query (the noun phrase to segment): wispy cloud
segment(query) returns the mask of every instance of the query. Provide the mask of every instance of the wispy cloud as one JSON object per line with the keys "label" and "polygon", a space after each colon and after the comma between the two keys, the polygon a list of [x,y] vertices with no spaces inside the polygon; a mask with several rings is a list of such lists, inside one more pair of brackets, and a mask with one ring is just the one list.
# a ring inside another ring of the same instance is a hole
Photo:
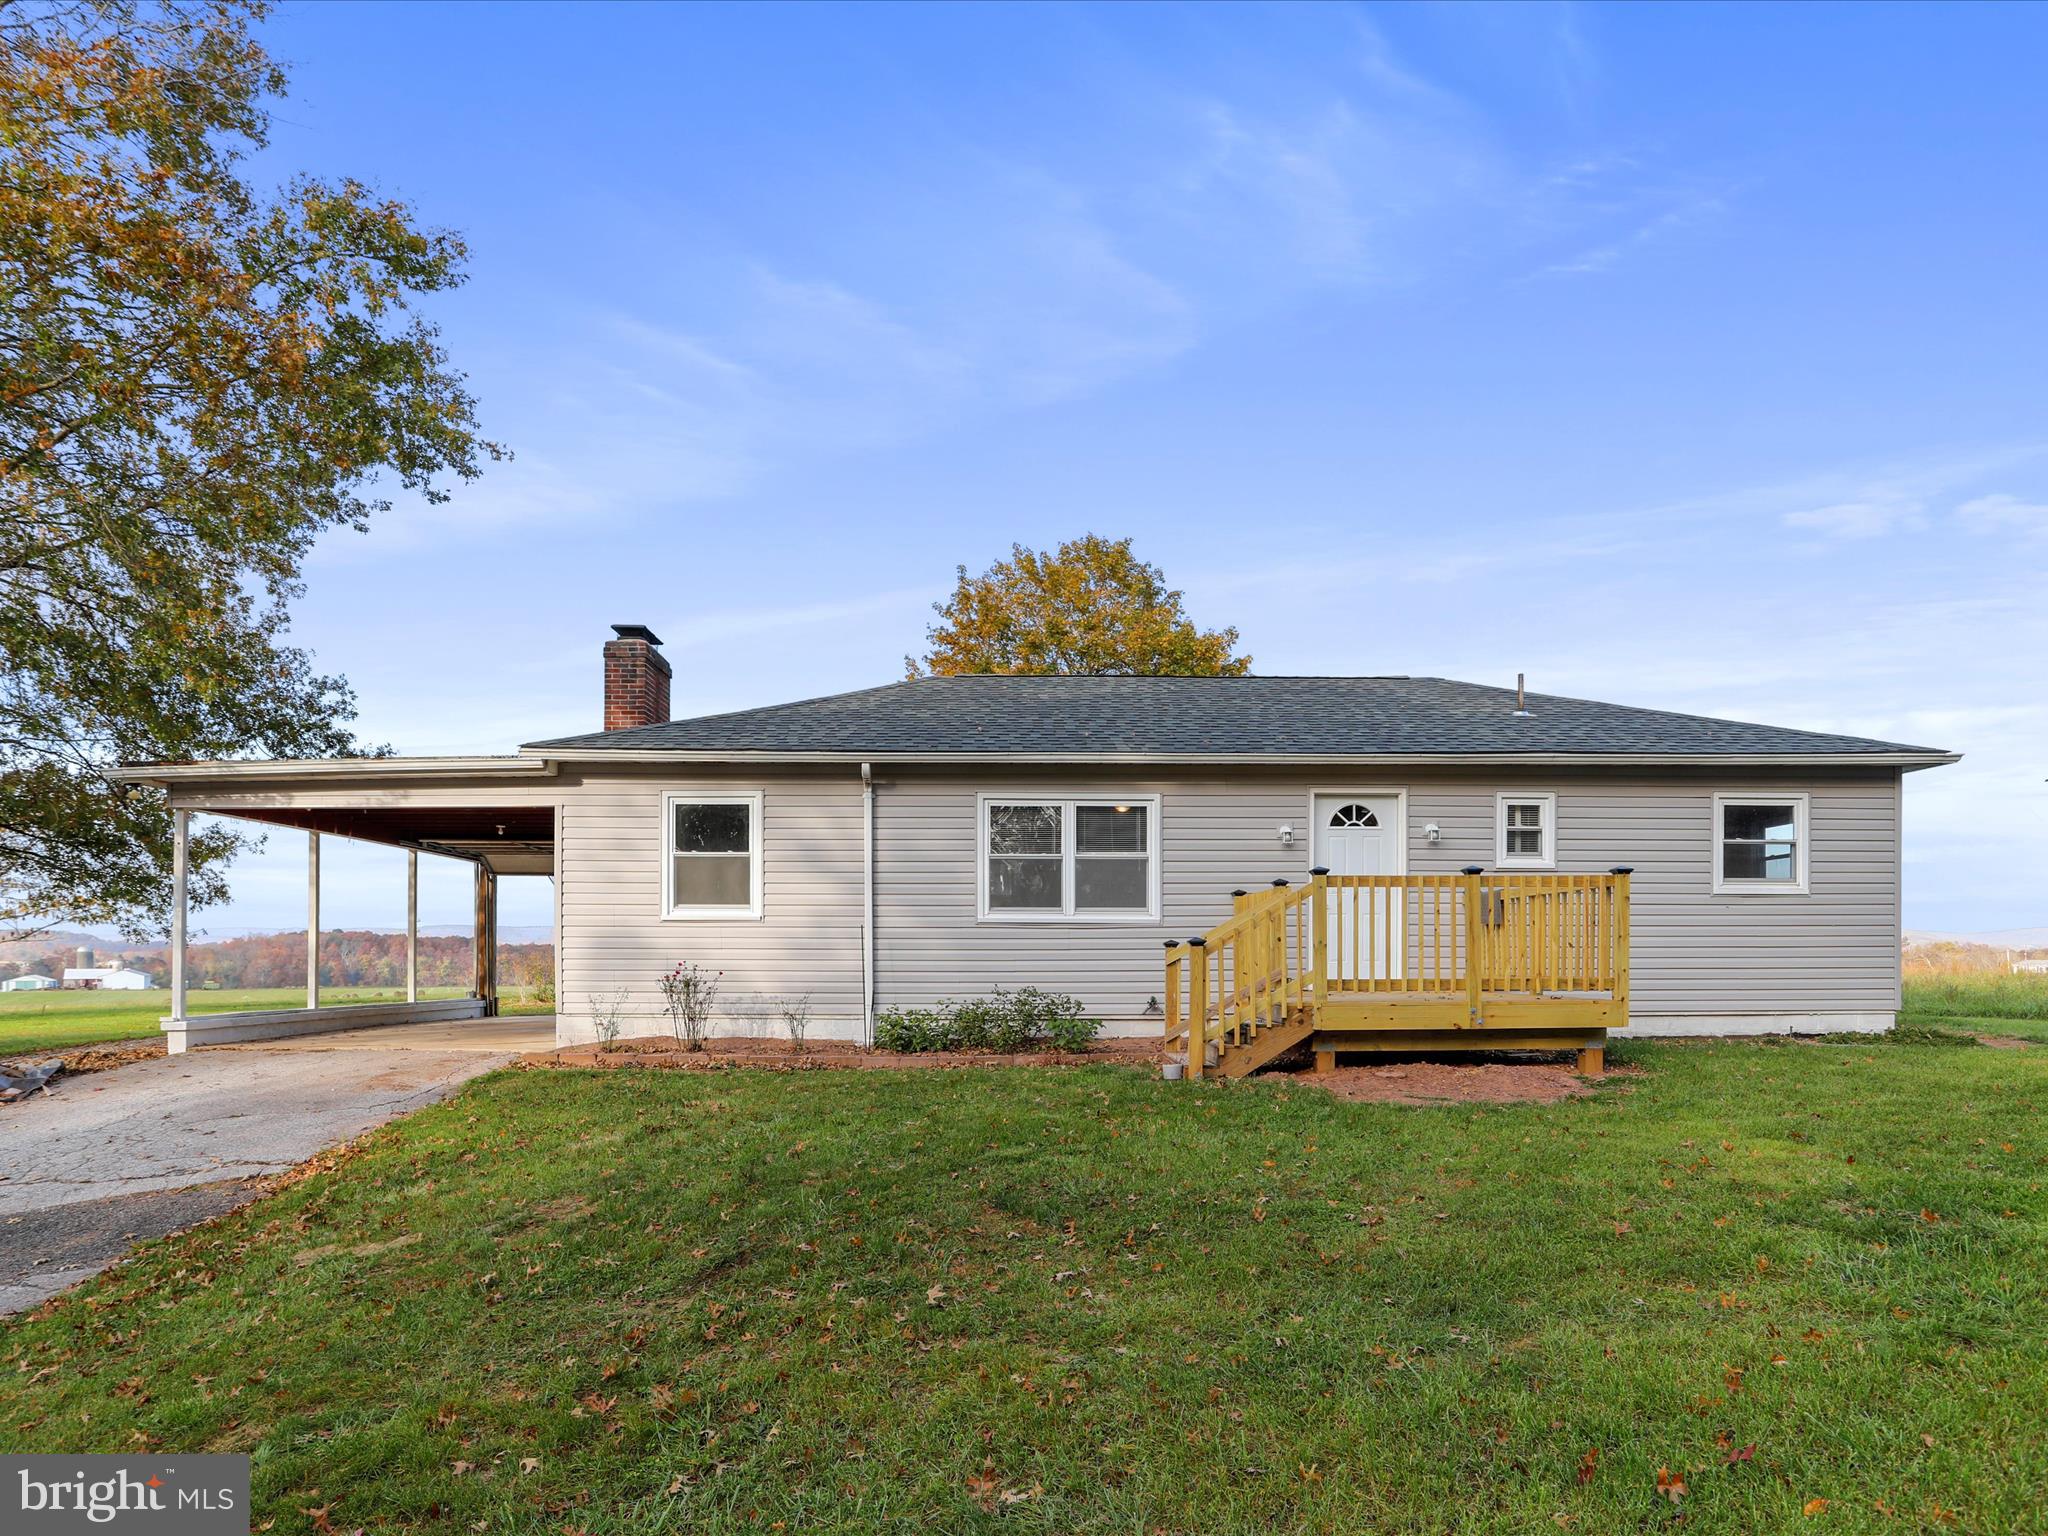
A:
{"label": "wispy cloud", "polygon": [[1876,538],[1899,529],[1926,526],[1922,506],[1916,502],[1876,501],[1855,501],[1789,511],[1781,518],[1786,527],[1833,540],[1856,540]]}
{"label": "wispy cloud", "polygon": [[1683,189],[1673,192],[1650,192],[1643,195],[1664,204],[1647,213],[1635,215],[1635,222],[1618,235],[1587,246],[1566,257],[1546,263],[1530,277],[1566,277],[1605,273],[1646,247],[1712,221],[1726,212],[1726,192],[1712,190]]}
{"label": "wispy cloud", "polygon": [[890,615],[908,615],[924,611],[942,593],[932,588],[906,588],[840,601],[709,610],[670,627],[665,637],[672,651],[707,646],[738,639],[817,628]]}
{"label": "wispy cloud", "polygon": [[1972,499],[1957,507],[1955,514],[1957,521],[1970,531],[1983,534],[2011,532],[2030,538],[2048,538],[2048,502],[2027,501],[2009,494],[1997,493]]}

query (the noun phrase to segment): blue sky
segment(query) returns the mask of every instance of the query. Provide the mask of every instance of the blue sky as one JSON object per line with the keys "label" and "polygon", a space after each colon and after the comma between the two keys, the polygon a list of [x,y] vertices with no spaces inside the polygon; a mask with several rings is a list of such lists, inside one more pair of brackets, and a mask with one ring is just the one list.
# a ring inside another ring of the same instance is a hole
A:
{"label": "blue sky", "polygon": [[[865,686],[898,677],[954,567],[1089,530],[1135,536],[1207,624],[1235,623],[1260,672],[1425,672],[1629,702],[1910,740],[1966,751],[1966,764],[1908,779],[1907,925],[1960,932],[2048,923],[2036,872],[2048,859],[2048,608],[2048,185],[2040,175],[2048,12],[2028,7],[605,8],[286,5],[265,34],[295,75],[261,171],[359,175],[471,240],[473,281],[430,310],[515,460],[439,509],[413,505],[318,548],[295,635],[359,688],[364,734],[412,753],[482,752],[597,725],[597,651],[611,621],[648,622],[671,643],[679,715]],[[302,847],[281,835],[204,926],[217,933],[302,922]],[[394,924],[403,894],[385,851],[329,852],[329,922]],[[545,888],[509,897],[508,923],[545,921]],[[430,887],[428,920],[462,917],[459,883]]]}

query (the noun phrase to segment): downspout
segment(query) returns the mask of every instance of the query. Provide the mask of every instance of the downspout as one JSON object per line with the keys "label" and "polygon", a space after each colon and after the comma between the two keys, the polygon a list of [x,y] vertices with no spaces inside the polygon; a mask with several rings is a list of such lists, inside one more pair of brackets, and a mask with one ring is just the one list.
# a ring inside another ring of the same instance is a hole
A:
{"label": "downspout", "polygon": [[863,786],[863,835],[862,1008],[862,1043],[872,1043],[874,1036],[874,1011],[875,989],[874,963],[875,881],[875,792],[870,762],[861,763],[861,778]]}

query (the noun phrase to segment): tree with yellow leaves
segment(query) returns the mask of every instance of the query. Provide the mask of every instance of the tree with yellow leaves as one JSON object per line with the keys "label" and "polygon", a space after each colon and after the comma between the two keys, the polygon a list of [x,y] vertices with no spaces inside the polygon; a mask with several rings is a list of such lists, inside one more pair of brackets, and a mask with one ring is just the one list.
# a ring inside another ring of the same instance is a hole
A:
{"label": "tree with yellow leaves", "polygon": [[930,649],[922,659],[906,658],[909,677],[998,673],[1129,675],[1245,675],[1252,659],[1232,654],[1239,636],[1235,628],[1203,632],[1184,614],[1181,591],[1168,588],[1160,569],[1136,558],[1129,538],[1112,540],[1088,533],[1046,554],[1015,544],[1009,557],[975,577],[960,565],[952,598],[934,607],[941,620],[926,631]]}

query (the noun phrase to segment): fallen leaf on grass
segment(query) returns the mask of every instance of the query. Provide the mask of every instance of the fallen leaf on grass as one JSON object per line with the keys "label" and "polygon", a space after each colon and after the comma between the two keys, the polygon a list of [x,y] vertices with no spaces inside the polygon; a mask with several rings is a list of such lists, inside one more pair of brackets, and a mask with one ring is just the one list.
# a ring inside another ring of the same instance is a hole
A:
{"label": "fallen leaf on grass", "polygon": [[1588,1449],[1579,1461],[1577,1472],[1577,1482],[1582,1486],[1588,1484],[1595,1474],[1600,1453],[1597,1447]]}
{"label": "fallen leaf on grass", "polygon": [[1001,1490],[1001,1480],[993,1472],[991,1467],[985,1466],[983,1470],[968,1477],[965,1484],[968,1494],[985,1509],[993,1508],[997,1496]]}
{"label": "fallen leaf on grass", "polygon": [[540,1458],[536,1457],[521,1458],[519,1468],[522,1475],[529,1474],[538,1469],[541,1464]]}
{"label": "fallen leaf on grass", "polygon": [[1676,1506],[1683,1498],[1688,1491],[1686,1483],[1682,1474],[1673,1475],[1666,1467],[1660,1466],[1657,1473],[1656,1486],[1658,1493],[1666,1497]]}
{"label": "fallen leaf on grass", "polygon": [[1732,1467],[1740,1463],[1753,1460],[1756,1448],[1753,1443],[1729,1451],[1724,1460],[1727,1465]]}
{"label": "fallen leaf on grass", "polygon": [[1803,1515],[1810,1517],[1824,1513],[1829,1506],[1830,1501],[1822,1497],[1816,1497],[1807,1500],[1803,1507]]}

